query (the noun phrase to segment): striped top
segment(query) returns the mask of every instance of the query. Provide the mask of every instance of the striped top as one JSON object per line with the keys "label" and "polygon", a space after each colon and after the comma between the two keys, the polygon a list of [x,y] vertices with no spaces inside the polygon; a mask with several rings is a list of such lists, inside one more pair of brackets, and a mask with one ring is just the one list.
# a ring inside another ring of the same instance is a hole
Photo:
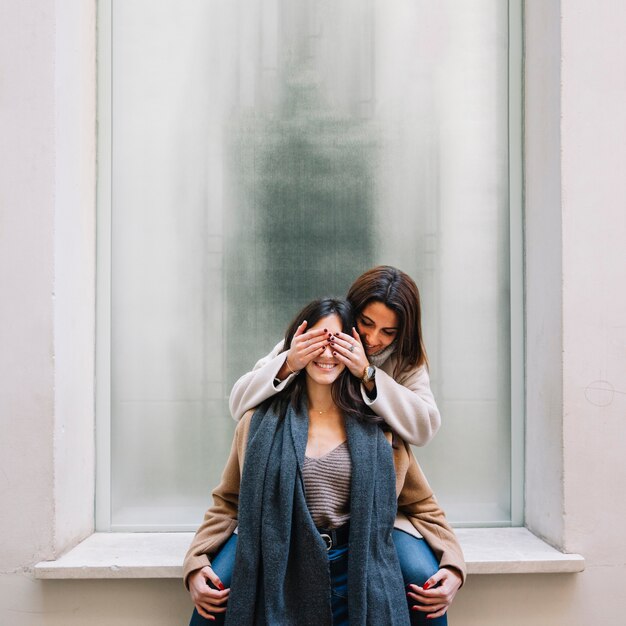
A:
{"label": "striped top", "polygon": [[303,478],[307,505],[315,525],[319,528],[332,529],[340,527],[350,519],[350,489],[352,469],[351,459],[347,441],[341,444],[326,454],[317,458],[305,457],[303,471]]}

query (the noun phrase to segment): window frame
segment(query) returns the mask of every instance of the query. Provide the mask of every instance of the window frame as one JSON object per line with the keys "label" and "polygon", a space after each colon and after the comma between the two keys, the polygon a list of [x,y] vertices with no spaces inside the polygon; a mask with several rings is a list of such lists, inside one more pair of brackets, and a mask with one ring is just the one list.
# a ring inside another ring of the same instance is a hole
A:
{"label": "window frame", "polygon": [[[128,528],[113,528],[111,521],[111,275],[112,168],[113,148],[112,138],[113,66],[112,29],[113,0],[100,0],[98,4],[97,79],[97,202],[96,345],[96,429],[95,526],[98,531],[122,531]],[[511,397],[510,418],[511,440],[511,517],[510,526],[524,525],[525,387],[524,269],[523,157],[523,13],[521,0],[508,0],[508,166],[510,273],[510,337]],[[152,527],[144,525],[132,530],[167,532],[162,526]],[[481,526],[502,526],[494,523]]]}

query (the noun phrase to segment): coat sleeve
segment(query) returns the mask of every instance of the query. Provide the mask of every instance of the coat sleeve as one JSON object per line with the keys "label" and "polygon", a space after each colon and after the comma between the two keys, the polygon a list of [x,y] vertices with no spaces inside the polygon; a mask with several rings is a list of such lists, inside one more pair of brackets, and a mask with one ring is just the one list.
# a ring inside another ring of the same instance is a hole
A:
{"label": "coat sleeve", "polygon": [[286,358],[286,352],[282,352],[283,348],[283,341],[280,341],[271,352],[256,363],[252,371],[245,374],[237,380],[231,391],[229,399],[229,406],[232,417],[238,422],[246,412],[260,405],[263,401],[281,391],[291,383],[295,376],[291,374],[279,384],[275,386],[274,381]]}
{"label": "coat sleeve", "polygon": [[378,415],[405,441],[413,445],[422,446],[428,443],[438,431],[441,421],[440,414],[430,387],[430,381],[427,369],[422,365],[400,376],[398,381],[379,367],[376,371],[376,394],[373,399],[369,397],[363,385],[361,385],[363,401]]}
{"label": "coat sleeve", "polygon": [[236,429],[230,453],[219,484],[212,493],[213,504],[205,513],[203,522],[197,531],[188,550],[183,563],[183,579],[187,589],[189,574],[205,566],[210,565],[209,555],[216,554],[232,534],[238,525],[238,504],[241,476],[244,441],[245,437],[244,432],[249,424],[249,418],[239,422]]}
{"label": "coat sleeve", "polygon": [[445,514],[438,504],[427,481],[408,444],[404,445],[408,459],[408,466],[398,500],[398,510],[405,514],[411,523],[422,536],[431,548],[439,562],[439,566],[454,569],[459,573],[464,584],[466,576],[466,565],[462,550],[454,531],[445,518]]}

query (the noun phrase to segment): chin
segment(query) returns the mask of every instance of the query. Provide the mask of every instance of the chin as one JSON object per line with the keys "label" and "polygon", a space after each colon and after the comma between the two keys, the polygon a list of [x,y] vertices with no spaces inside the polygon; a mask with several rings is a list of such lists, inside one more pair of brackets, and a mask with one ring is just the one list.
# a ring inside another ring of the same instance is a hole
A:
{"label": "chin", "polygon": [[330,375],[322,376],[316,375],[311,377],[315,382],[321,385],[332,385],[338,378],[340,374],[335,374],[337,375],[329,376]]}

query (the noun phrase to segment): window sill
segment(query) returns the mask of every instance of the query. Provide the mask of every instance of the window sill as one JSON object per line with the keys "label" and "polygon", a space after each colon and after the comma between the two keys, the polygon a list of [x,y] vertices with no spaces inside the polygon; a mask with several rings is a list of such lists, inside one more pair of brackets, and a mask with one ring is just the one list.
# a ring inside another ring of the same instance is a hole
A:
{"label": "window sill", "polygon": [[[39,562],[34,569],[34,576],[39,579],[83,579],[182,578],[182,561],[194,533],[95,533],[57,560]],[[456,532],[465,554],[469,574],[573,573],[583,571],[585,564],[584,558],[576,554],[564,554],[542,541],[525,528],[486,528],[482,529],[457,529]]]}

